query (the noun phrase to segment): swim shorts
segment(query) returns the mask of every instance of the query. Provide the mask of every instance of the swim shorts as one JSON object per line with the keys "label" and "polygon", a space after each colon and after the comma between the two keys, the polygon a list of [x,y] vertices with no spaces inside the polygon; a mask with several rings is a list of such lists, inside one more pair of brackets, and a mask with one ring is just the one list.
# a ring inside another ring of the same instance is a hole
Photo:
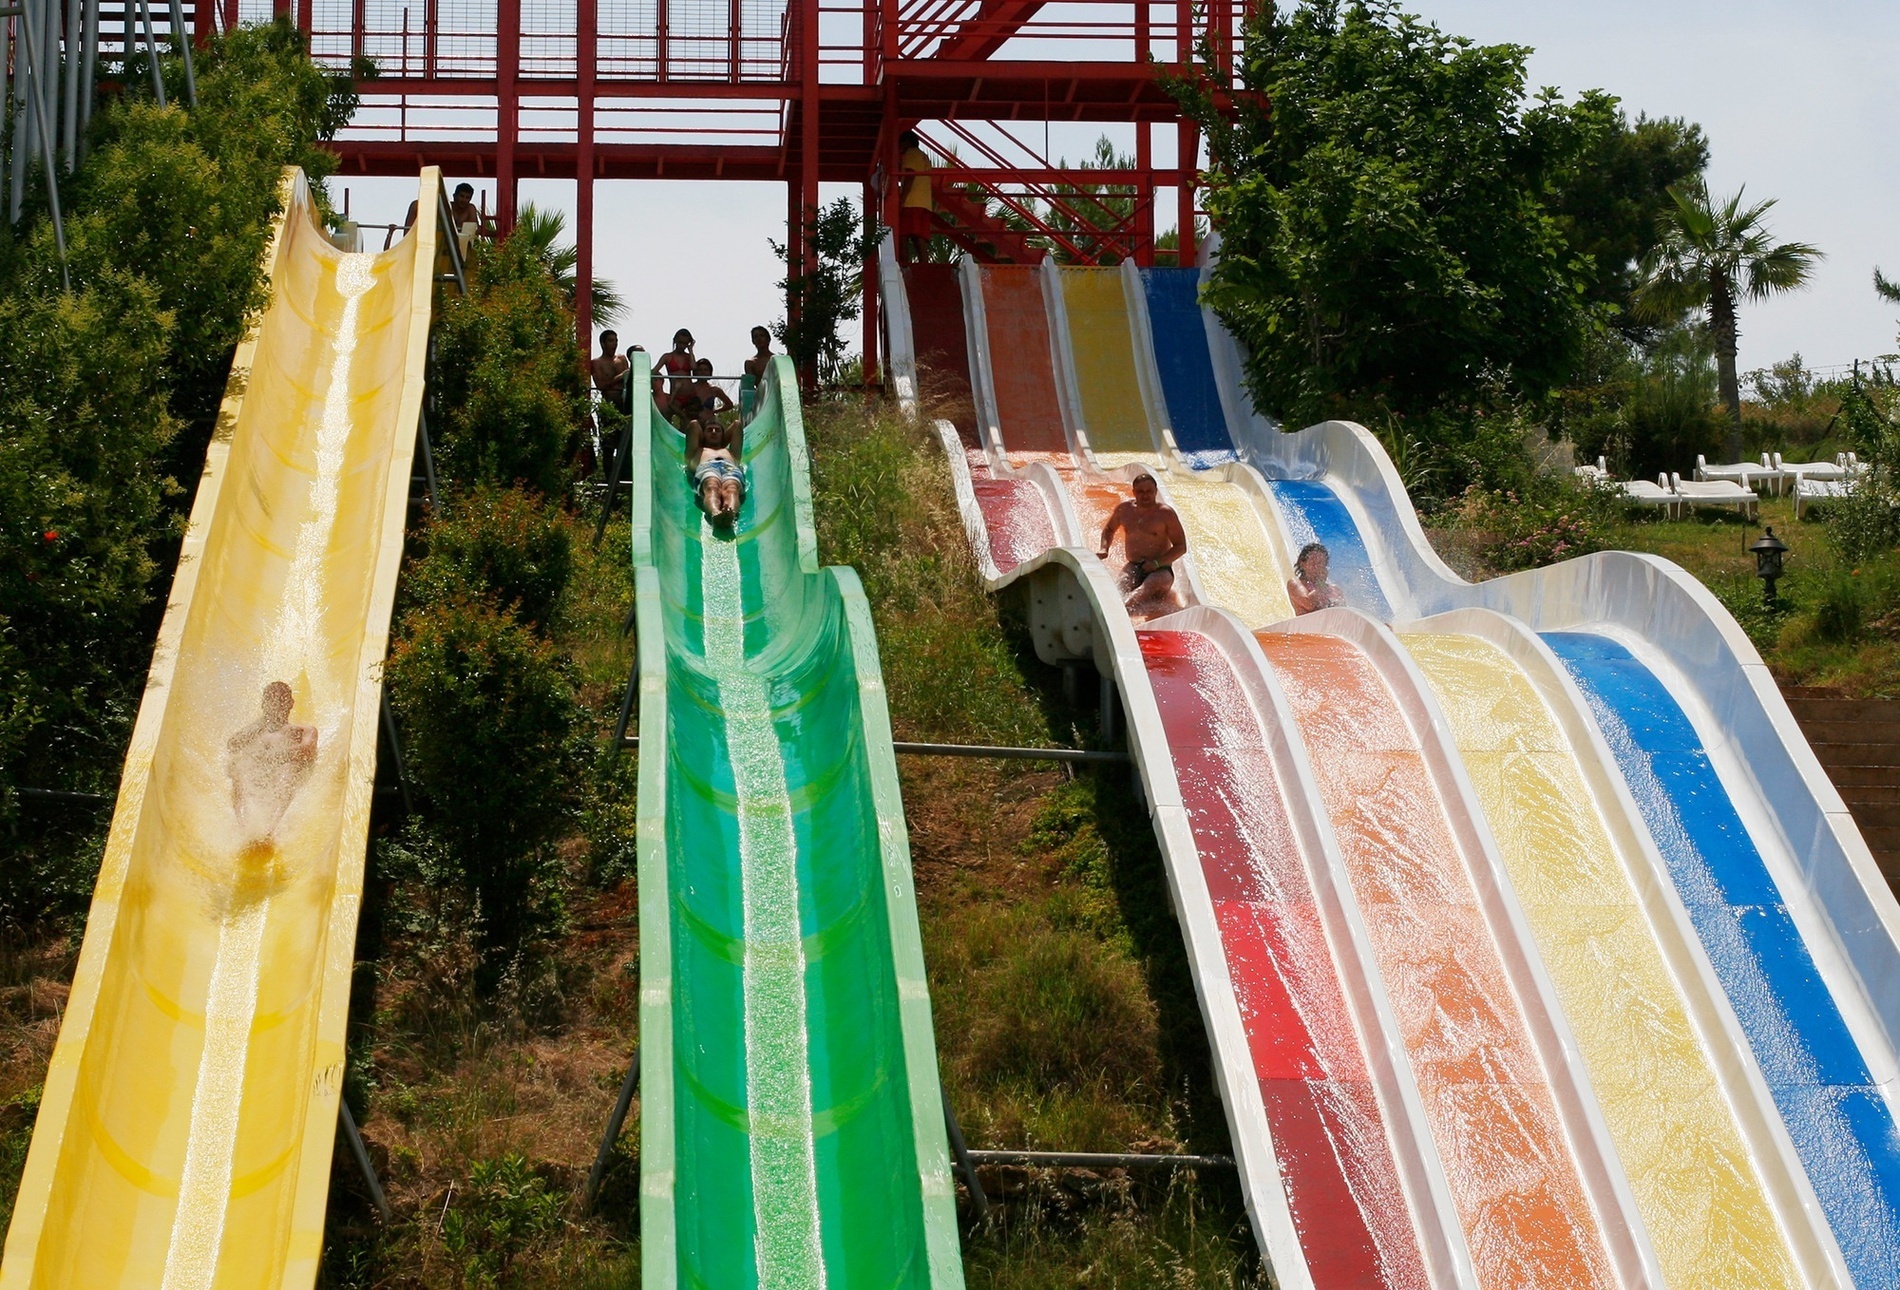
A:
{"label": "swim shorts", "polygon": [[724,458],[704,458],[695,470],[693,476],[695,490],[701,489],[708,480],[729,481],[738,482],[743,497],[747,482],[746,470],[743,466]]}
{"label": "swim shorts", "polygon": [[1172,564],[1159,565],[1156,569],[1145,571],[1140,567],[1143,562],[1129,562],[1121,574],[1120,583],[1124,592],[1132,592],[1143,584],[1147,579],[1164,572],[1172,572]]}

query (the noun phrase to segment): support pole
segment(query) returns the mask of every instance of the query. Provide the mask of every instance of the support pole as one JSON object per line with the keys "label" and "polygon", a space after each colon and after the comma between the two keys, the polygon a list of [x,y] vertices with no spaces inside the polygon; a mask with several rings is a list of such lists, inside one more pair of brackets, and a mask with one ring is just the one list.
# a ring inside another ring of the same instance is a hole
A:
{"label": "support pole", "polygon": [[583,1196],[583,1214],[591,1212],[611,1157],[613,1145],[617,1142],[639,1083],[640,1063],[640,1051],[637,1044],[633,1050],[627,1075],[623,1081],[615,1107],[610,1117],[598,1149],[595,1161],[585,1185]]}
{"label": "support pole", "polygon": [[181,53],[184,71],[187,106],[193,109],[197,107],[194,64],[191,41],[186,38],[182,4],[182,0],[170,0],[170,11],[173,41]]}
{"label": "support pole", "polygon": [[1117,699],[1115,682],[1111,674],[1103,673],[1100,677],[1099,702],[1099,725],[1103,742],[1111,742],[1117,737],[1117,716],[1119,708]]}
{"label": "support pole", "polygon": [[[33,30],[31,15],[23,14],[20,29],[28,37],[25,49],[33,111],[38,127],[36,133],[44,171],[49,206],[62,273],[63,291],[70,293],[71,287],[54,155],[54,126],[48,114],[45,83],[47,63],[41,61]],[[23,159],[16,148],[15,165],[23,165]],[[42,0],[56,15],[53,0]]]}
{"label": "support pole", "polygon": [[161,108],[168,106],[155,38],[154,28],[149,0],[137,0],[147,50],[148,60],[156,101]]}
{"label": "support pole", "polygon": [[396,776],[405,814],[414,813],[400,741],[391,705],[385,688],[381,696],[381,712],[383,731],[391,757],[392,765]]}
{"label": "support pole", "polygon": [[86,155],[86,137],[94,107],[96,70],[99,59],[100,33],[99,0],[84,0],[80,108],[80,117],[77,130],[78,159],[82,162]]}
{"label": "support pole", "polygon": [[521,0],[498,0],[497,67],[496,221],[498,234],[505,236],[512,231],[516,217],[515,149],[518,137],[519,109],[518,77],[521,34]]}
{"label": "support pole", "polygon": [[1198,263],[1198,234],[1195,215],[1199,141],[1198,131],[1192,122],[1184,119],[1177,124],[1177,169],[1178,181],[1177,198],[1178,248],[1177,263],[1182,267],[1195,267]]}
{"label": "support pole", "polygon": [[633,424],[630,418],[615,451],[607,462],[606,485],[593,542],[594,548],[598,547],[604,535],[608,520],[616,501],[621,478],[630,459],[632,443]]}
{"label": "support pole", "polygon": [[577,0],[577,93],[578,97],[576,167],[576,258],[575,317],[579,343],[584,360],[593,352],[592,332],[596,321],[592,315],[591,292],[594,268],[595,88],[597,60],[597,0]]}
{"label": "support pole", "polygon": [[418,428],[419,448],[422,459],[427,496],[432,513],[439,513],[440,509],[437,478],[428,423],[426,406],[419,410]]}
{"label": "support pole", "polygon": [[362,1173],[380,1218],[386,1224],[391,1221],[392,1212],[352,1113],[345,1098],[339,1097],[339,1121],[351,1151]]}
{"label": "support pole", "polygon": [[976,1221],[980,1222],[988,1217],[990,1206],[977,1175],[974,1164],[947,1094],[942,1092],[942,1101],[946,1130],[955,1168],[962,1177],[970,1193]]}
{"label": "support pole", "polygon": [[[627,735],[628,728],[631,723],[640,679],[640,663],[636,638],[630,670],[617,720],[613,746],[615,760],[630,744],[637,748],[637,737],[630,741]],[[623,636],[637,619],[637,604],[630,609],[622,632]]]}
{"label": "support pole", "polygon": [[879,315],[877,245],[878,222],[877,213],[877,196],[873,185],[867,180],[862,188],[862,209],[867,245],[872,248],[864,263],[861,286],[862,294],[863,337],[861,371],[864,388],[868,391],[877,383],[879,372]]}
{"label": "support pole", "polygon": [[82,0],[66,0],[64,57],[61,61],[59,83],[62,93],[60,109],[60,157],[67,174],[72,172],[77,162],[77,136],[79,117],[80,72],[83,59],[81,33],[83,10]]}
{"label": "support pole", "polygon": [[[800,50],[802,106],[799,193],[802,226],[809,228],[817,218],[819,202],[820,118],[820,0],[801,0],[802,30]],[[807,282],[814,280],[817,272],[817,250],[814,237],[807,234],[801,238],[800,272]],[[802,377],[807,389],[816,389],[818,374],[815,364]]]}

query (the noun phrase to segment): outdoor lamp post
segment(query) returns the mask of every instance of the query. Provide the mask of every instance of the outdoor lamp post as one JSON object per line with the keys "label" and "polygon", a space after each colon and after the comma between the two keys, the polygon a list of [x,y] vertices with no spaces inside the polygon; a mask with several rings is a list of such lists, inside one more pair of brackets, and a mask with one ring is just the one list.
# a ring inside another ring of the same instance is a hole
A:
{"label": "outdoor lamp post", "polygon": [[1783,555],[1791,548],[1775,536],[1771,525],[1764,530],[1764,536],[1749,546],[1748,550],[1756,557],[1756,575],[1764,583],[1764,603],[1771,606],[1776,603],[1776,582],[1783,574]]}

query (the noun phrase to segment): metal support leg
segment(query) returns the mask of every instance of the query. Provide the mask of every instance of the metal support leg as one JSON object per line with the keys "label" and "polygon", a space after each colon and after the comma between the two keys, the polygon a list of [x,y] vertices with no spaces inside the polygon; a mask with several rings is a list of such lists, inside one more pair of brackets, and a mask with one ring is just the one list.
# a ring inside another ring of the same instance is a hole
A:
{"label": "metal support leg", "polygon": [[613,1146],[619,1138],[639,1083],[640,1061],[639,1046],[633,1048],[628,1074],[623,1081],[617,1101],[600,1144],[595,1161],[585,1186],[583,1198],[583,1214],[591,1212],[610,1159]]}
{"label": "metal support leg", "polygon": [[351,1151],[362,1173],[380,1217],[385,1224],[391,1221],[392,1213],[386,1197],[346,1099],[339,1097],[339,1120]]}
{"label": "metal support leg", "polygon": [[624,692],[613,741],[614,755],[617,759],[620,752],[626,745],[627,730],[631,720],[640,678],[640,663],[636,647],[628,680]]}
{"label": "metal support leg", "polygon": [[413,813],[413,806],[408,785],[400,741],[386,689],[381,697],[381,712],[384,735],[388,746],[401,795],[405,814]]}
{"label": "metal support leg", "polygon": [[616,500],[619,486],[631,453],[633,426],[630,420],[608,465],[606,490],[604,494],[593,544],[597,548],[603,537],[608,520]]}
{"label": "metal support leg", "polygon": [[980,1222],[988,1217],[990,1206],[977,1175],[962,1133],[945,1091],[942,1098],[946,1129],[955,1167],[970,1192],[975,1219]]}
{"label": "metal support leg", "polygon": [[1117,737],[1117,716],[1119,708],[1114,679],[1110,674],[1105,673],[1100,676],[1099,705],[1099,722],[1102,740],[1106,743],[1112,743]]}
{"label": "metal support leg", "polygon": [[426,407],[419,411],[419,446],[421,454],[428,499],[432,513],[439,513],[439,505],[438,484],[434,461],[426,411]]}

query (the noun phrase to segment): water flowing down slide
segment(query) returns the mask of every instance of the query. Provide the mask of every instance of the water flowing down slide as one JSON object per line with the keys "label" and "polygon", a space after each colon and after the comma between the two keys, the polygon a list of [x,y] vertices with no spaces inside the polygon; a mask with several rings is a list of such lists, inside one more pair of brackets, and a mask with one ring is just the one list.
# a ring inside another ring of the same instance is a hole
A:
{"label": "water flowing down slide", "polygon": [[397,247],[378,255],[340,253],[321,230],[302,174],[291,171],[267,259],[269,305],[239,350],[192,512],[126,764],[80,956],[8,1233],[0,1287],[311,1287],[317,1275],[343,1071],[346,1014],[377,745],[381,668],[402,548],[434,286],[439,172],[423,171],[416,225]]}
{"label": "water flowing down slide", "polygon": [[[732,529],[715,530],[696,506],[680,436],[646,400],[636,407],[632,533],[640,668],[639,877],[641,906],[642,1272],[646,1287],[961,1287],[962,1277],[940,1089],[896,766],[870,613],[853,570],[818,567],[804,436],[792,366],[781,356],[769,371],[743,442],[750,486]],[[635,353],[634,388],[646,388],[647,356]]]}
{"label": "water flowing down slide", "polygon": [[[1042,319],[1032,318],[1026,271],[965,267],[961,276],[981,446],[959,454],[1036,485],[1063,541],[1093,551],[1093,532],[1134,469],[1155,470],[1191,537],[1177,585],[1194,608],[1131,632],[1150,664],[1144,677],[1093,646],[1123,687],[1141,763],[1165,757],[1179,793],[1216,780],[1201,764],[1253,746],[1234,710],[1223,671],[1277,700],[1253,710],[1310,774],[1271,771],[1293,816],[1316,811],[1339,907],[1327,930],[1339,998],[1367,988],[1384,996],[1350,1009],[1364,1054],[1399,1035],[1401,1088],[1364,1084],[1394,1144],[1396,1187],[1355,1193],[1388,1206],[1403,1200],[1422,1235],[1455,1212],[1444,1249],[1422,1240],[1420,1265],[1383,1261],[1371,1284],[1402,1284],[1409,1265],[1436,1283],[1896,1286],[1900,1141],[1893,1119],[1896,955],[1894,905],[1752,655],[1707,594],[1657,561],[1613,554],[1472,589],[1432,558],[1388,463],[1364,430],[1334,424],[1286,436],[1246,408],[1238,356],[1215,322],[1184,309],[1193,270],[1123,268],[1122,298],[1106,288],[1113,271],[1042,266]],[[1257,1230],[1284,1281],[1361,1285],[1314,1255],[1319,1243],[1275,1229],[1275,1206],[1308,1232],[1289,1120],[1236,1094],[1263,1062],[1222,1035],[1219,999],[1234,999],[1249,1026],[1263,964],[1318,1018],[1325,991],[1233,938],[1197,943],[1191,909],[1178,897]],[[1112,594],[1086,591],[1100,565],[1079,551],[985,566],[993,585],[1025,584],[1037,648],[1090,653],[1081,605],[1113,629]],[[1171,852],[1163,804],[1154,813],[1173,877],[1197,857],[1205,890],[1220,890],[1220,835],[1264,843],[1248,866],[1267,874],[1273,831],[1231,815],[1236,776]],[[1356,614],[1283,622],[1291,552],[1322,540]],[[1424,907],[1457,937],[1407,937],[1389,916]],[[1051,445],[1032,392],[1057,389],[1065,443]],[[1020,369],[1045,339],[1052,372],[991,377],[1001,351]],[[972,493],[963,504],[975,543],[1002,515]],[[1435,787],[1402,766],[1421,752],[1442,764]],[[1263,628],[1251,657],[1231,645],[1239,625]],[[1481,1064],[1448,1077],[1446,1041]],[[1167,740],[1139,731],[1142,704],[1153,703]],[[1329,869],[1308,857],[1310,890],[1324,890]],[[1219,419],[1198,380],[1220,380]]]}

